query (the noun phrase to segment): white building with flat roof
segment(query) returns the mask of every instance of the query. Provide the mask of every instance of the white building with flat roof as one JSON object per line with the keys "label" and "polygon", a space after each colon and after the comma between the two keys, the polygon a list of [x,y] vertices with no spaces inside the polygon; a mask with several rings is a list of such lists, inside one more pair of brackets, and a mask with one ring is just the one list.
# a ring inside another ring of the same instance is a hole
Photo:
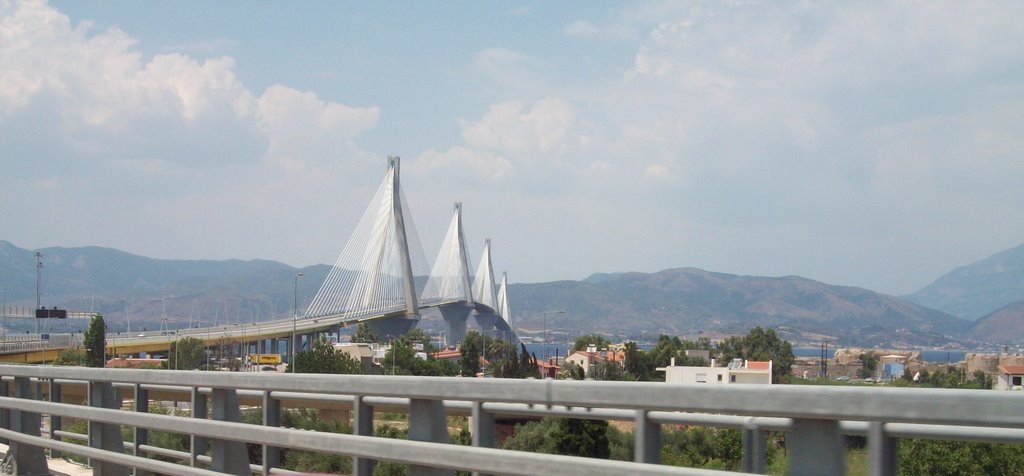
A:
{"label": "white building with flat roof", "polygon": [[710,366],[676,366],[674,357],[669,366],[655,369],[666,372],[666,383],[695,384],[728,384],[732,383],[749,384],[772,384],[772,361],[749,361],[741,359],[734,359],[727,367],[716,367],[715,359],[711,359]]}

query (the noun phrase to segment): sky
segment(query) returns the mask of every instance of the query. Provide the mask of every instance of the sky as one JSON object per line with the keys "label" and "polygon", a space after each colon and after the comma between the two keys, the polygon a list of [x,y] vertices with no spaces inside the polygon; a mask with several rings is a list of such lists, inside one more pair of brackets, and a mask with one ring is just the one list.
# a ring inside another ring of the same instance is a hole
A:
{"label": "sky", "polygon": [[388,154],[402,157],[402,184],[427,261],[433,261],[456,201],[462,201],[473,270],[486,238],[492,238],[493,265],[514,283],[580,279],[597,272],[654,271],[682,266],[743,275],[796,276],[894,294],[912,293],[952,269],[1024,243],[1024,2],[467,2],[210,2],[60,1],[49,3],[0,0],[0,237],[24,248],[100,246],[166,259],[272,259],[296,266],[335,262],[384,175]]}

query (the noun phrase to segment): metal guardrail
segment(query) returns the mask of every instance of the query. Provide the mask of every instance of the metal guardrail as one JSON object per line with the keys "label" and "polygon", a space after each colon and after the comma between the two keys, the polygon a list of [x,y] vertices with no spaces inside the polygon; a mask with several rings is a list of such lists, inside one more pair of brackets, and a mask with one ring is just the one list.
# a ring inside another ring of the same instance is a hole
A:
{"label": "metal guardrail", "polygon": [[[35,468],[42,460],[42,447],[91,457],[98,474],[126,474],[126,468],[174,474],[286,474],[279,466],[282,447],[352,456],[355,474],[370,474],[374,459],[409,463],[414,474],[450,473],[453,468],[481,473],[594,475],[605,474],[723,474],[717,471],[659,465],[662,423],[738,428],[743,434],[743,470],[750,473],[764,472],[765,431],[785,431],[791,474],[843,474],[846,461],[841,434],[867,435],[869,472],[884,475],[896,473],[896,439],[906,437],[1024,444],[1024,422],[1019,395],[1012,392],[828,386],[678,385],[661,383],[490,379],[101,369],[0,365],[0,438],[9,439],[18,468]],[[501,415],[566,417],[634,421],[634,462],[612,461],[496,449],[495,417]],[[280,428],[282,405],[307,406],[315,402],[353,409],[353,435]],[[373,437],[373,409],[408,411],[409,441]],[[73,417],[91,421],[87,447],[41,437],[38,424],[43,415],[51,417],[51,436],[71,436],[60,432],[60,418]],[[149,392],[182,392],[200,419],[148,413]],[[149,429],[188,434],[192,442],[188,454],[150,446],[146,436]],[[472,447],[448,444],[446,414],[471,415]],[[260,401],[264,425],[239,423],[241,399]],[[71,385],[88,385],[89,406],[62,403],[60,390]],[[245,443],[262,445],[263,465],[250,467]],[[131,392],[138,410],[122,410],[114,389]],[[135,441],[127,445],[119,439],[121,426],[135,427]],[[149,459],[155,453],[179,459],[180,464]]]}

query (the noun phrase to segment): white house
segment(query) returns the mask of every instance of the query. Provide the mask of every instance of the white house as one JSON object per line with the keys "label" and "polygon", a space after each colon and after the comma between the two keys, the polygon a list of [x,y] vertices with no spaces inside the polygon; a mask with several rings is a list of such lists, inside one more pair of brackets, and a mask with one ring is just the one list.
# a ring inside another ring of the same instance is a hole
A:
{"label": "white house", "polygon": [[666,383],[696,384],[728,384],[732,383],[753,384],[772,384],[772,361],[747,361],[740,359],[734,359],[727,367],[715,367],[715,360],[711,359],[710,365],[706,367],[698,366],[676,366],[674,357],[669,366],[655,369],[666,372]]}
{"label": "white house", "polygon": [[1024,365],[1000,365],[997,367],[999,372],[994,386],[996,390],[1014,390],[1021,391],[1024,387]]}

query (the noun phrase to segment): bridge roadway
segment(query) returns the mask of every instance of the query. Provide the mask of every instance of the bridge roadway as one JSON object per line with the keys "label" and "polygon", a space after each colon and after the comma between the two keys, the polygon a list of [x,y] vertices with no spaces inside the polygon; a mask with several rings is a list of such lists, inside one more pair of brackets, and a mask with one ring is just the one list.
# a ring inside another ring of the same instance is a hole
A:
{"label": "bridge roadway", "polygon": [[[108,353],[114,355],[167,352],[172,343],[185,337],[192,337],[201,340],[204,346],[212,346],[226,339],[239,342],[251,342],[270,339],[289,339],[294,331],[296,336],[327,332],[356,323],[404,315],[404,308],[386,313],[354,317],[350,315],[334,315],[270,321],[251,323],[237,323],[228,325],[202,328],[187,328],[163,331],[151,331],[127,334],[123,333],[108,333],[106,337],[106,348]],[[0,347],[0,363],[13,363],[34,364],[51,362],[57,358],[60,351],[73,345],[77,345],[78,341],[68,340],[68,344],[57,343],[46,347],[25,345]],[[461,301],[436,302],[419,308],[421,309],[456,304]]]}

